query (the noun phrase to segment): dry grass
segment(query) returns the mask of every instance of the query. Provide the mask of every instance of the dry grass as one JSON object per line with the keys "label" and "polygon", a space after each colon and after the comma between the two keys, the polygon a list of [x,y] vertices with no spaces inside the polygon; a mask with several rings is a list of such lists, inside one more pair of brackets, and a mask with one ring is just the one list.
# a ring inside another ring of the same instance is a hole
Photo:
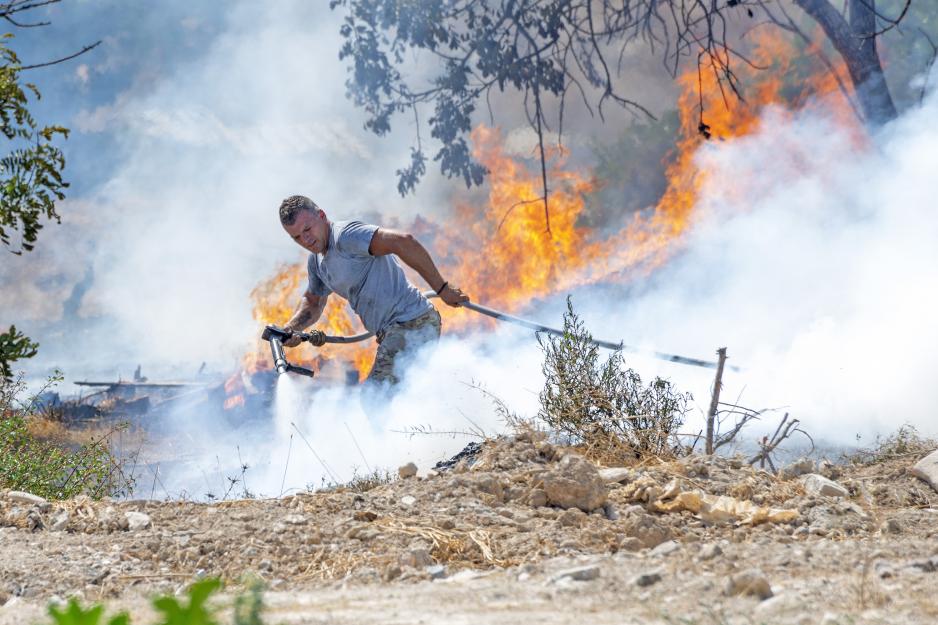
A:
{"label": "dry grass", "polygon": [[864,558],[863,566],[857,578],[849,587],[854,601],[847,605],[852,608],[857,607],[861,610],[881,607],[889,603],[889,596],[882,588],[873,568],[873,558],[869,557]]}
{"label": "dry grass", "polygon": [[498,557],[497,546],[491,536],[486,531],[479,529],[468,531],[454,529],[448,530],[431,525],[409,524],[401,520],[390,517],[382,517],[376,522],[383,530],[424,538],[432,544],[431,554],[438,563],[454,565],[484,565],[504,567],[515,563],[513,559]]}

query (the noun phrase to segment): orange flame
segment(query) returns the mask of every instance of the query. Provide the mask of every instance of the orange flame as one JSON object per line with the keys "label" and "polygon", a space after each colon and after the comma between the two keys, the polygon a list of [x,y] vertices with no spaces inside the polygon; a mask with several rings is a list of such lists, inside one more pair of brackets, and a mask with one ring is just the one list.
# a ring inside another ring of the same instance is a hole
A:
{"label": "orange flame", "polygon": [[[863,134],[836,76],[819,65],[803,76],[806,55],[817,55],[815,48],[800,52],[790,39],[765,29],[756,37],[749,64],[736,69],[746,89],[745,102],[732,96],[718,83],[715,72],[693,68],[678,79],[683,90],[678,102],[682,135],[666,169],[669,185],[654,210],[635,213],[625,227],[609,236],[579,224],[588,196],[597,186],[589,174],[565,169],[567,155],[559,148],[550,155],[549,232],[543,206],[540,174],[505,154],[499,130],[478,126],[472,134],[474,156],[488,168],[488,201],[481,207],[460,200],[448,222],[436,223],[418,218],[410,230],[430,248],[443,275],[450,278],[478,302],[511,312],[519,310],[533,299],[564,292],[576,286],[633,279],[646,275],[667,261],[682,245],[682,236],[692,222],[700,189],[710,174],[701,170],[695,157],[704,139],[699,130],[701,101],[710,133],[716,141],[746,135],[757,129],[763,107],[774,104],[793,112],[807,106],[822,107],[844,126],[855,129],[858,139]],[[255,320],[281,325],[289,319],[306,279],[304,264],[286,265],[252,292]],[[319,371],[326,360],[339,359],[365,377],[373,359],[373,341],[346,346],[327,346],[313,353],[306,345],[297,360]],[[331,297],[319,327],[329,334],[347,335],[363,330],[344,301]],[[441,306],[447,329],[458,329],[491,321],[464,310]],[[245,368],[270,367],[266,343],[245,357]],[[745,184],[729,181],[730,193],[745,194]],[[845,76],[842,66],[833,69]]]}

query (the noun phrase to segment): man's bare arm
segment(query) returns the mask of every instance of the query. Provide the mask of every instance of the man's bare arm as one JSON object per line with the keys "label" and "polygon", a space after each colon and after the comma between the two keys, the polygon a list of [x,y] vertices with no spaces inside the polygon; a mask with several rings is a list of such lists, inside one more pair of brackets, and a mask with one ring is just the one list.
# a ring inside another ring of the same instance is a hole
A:
{"label": "man's bare arm", "polygon": [[[318,320],[324,309],[329,296],[318,296],[307,291],[304,294],[296,310],[291,318],[285,326],[285,329],[295,331],[303,331]],[[291,338],[283,344],[289,347],[294,347],[300,343],[299,338]]]}
{"label": "man's bare arm", "polygon": [[[406,264],[417,272],[427,283],[430,287],[437,291],[444,302],[451,306],[457,306],[463,302],[469,301],[468,297],[458,288],[444,280],[428,252],[420,242],[410,234],[381,228],[374,234],[368,251],[374,256],[381,256],[389,254],[395,254]],[[445,283],[446,288],[442,289]]]}

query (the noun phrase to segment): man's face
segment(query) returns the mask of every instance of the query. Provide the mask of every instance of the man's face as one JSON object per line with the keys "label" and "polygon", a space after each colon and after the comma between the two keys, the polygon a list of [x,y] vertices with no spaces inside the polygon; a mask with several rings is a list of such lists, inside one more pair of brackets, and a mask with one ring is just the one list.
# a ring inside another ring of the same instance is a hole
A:
{"label": "man's face", "polygon": [[329,225],[324,213],[320,210],[313,211],[303,210],[298,212],[296,219],[292,225],[283,226],[289,235],[302,247],[311,252],[319,254],[325,253],[328,244],[329,230]]}

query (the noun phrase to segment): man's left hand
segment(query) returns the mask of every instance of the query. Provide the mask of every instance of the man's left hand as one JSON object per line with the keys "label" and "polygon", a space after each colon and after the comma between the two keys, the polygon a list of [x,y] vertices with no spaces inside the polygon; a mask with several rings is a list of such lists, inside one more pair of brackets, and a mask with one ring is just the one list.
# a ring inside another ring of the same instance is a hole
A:
{"label": "man's left hand", "polygon": [[463,303],[469,301],[469,297],[457,287],[447,285],[440,294],[440,298],[447,304],[450,306],[457,307]]}

